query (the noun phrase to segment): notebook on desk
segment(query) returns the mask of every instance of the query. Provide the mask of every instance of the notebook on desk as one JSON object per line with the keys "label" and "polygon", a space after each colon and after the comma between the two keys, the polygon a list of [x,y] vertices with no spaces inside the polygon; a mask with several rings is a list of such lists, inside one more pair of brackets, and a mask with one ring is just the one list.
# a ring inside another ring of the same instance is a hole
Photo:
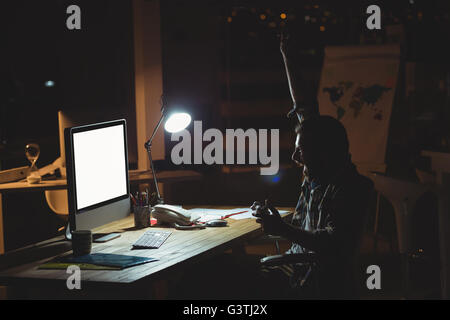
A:
{"label": "notebook on desk", "polygon": [[159,260],[154,258],[113,254],[99,253],[95,253],[93,254],[85,255],[76,257],[72,256],[65,256],[57,261],[61,263],[84,264],[102,266],[115,268],[122,269],[143,264]]}
{"label": "notebook on desk", "polygon": [[71,263],[54,261],[50,261],[39,266],[38,269],[45,270],[67,270],[68,267],[74,265],[78,266],[81,270],[122,270],[121,268],[117,267],[112,267],[96,265],[91,264],[79,263]]}

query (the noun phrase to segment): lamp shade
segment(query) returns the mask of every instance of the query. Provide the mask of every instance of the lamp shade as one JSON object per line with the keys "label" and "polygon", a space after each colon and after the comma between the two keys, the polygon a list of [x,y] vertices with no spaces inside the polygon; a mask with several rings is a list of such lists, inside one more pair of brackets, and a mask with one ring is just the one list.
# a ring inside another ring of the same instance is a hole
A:
{"label": "lamp shade", "polygon": [[169,115],[164,125],[164,128],[167,132],[172,133],[178,132],[183,130],[189,125],[191,121],[191,117],[188,113],[182,112],[174,112]]}

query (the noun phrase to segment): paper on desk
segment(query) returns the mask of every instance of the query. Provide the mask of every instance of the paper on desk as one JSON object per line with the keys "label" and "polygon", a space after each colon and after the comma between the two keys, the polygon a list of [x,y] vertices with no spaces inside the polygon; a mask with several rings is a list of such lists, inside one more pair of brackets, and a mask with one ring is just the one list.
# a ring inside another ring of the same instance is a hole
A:
{"label": "paper on desk", "polygon": [[221,217],[222,216],[214,215],[201,215],[199,220],[197,221],[200,222],[207,222],[211,220],[220,219]]}
{"label": "paper on desk", "polygon": [[200,220],[198,221],[203,222],[204,222],[215,219],[219,219],[225,216],[236,213],[244,211],[244,213],[239,214],[231,216],[230,218],[238,220],[239,219],[249,218],[249,216],[247,216],[243,218],[237,218],[242,215],[247,215],[247,212],[252,218],[251,214],[252,210],[248,207],[246,208],[221,209],[196,208],[190,209],[189,212],[194,213],[195,213],[201,216]]}

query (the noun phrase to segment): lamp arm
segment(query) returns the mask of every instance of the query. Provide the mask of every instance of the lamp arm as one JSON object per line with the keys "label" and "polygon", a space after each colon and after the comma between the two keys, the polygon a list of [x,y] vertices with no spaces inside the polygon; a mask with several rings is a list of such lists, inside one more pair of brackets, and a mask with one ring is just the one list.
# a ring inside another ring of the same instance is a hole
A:
{"label": "lamp arm", "polygon": [[157,180],[156,175],[156,171],[155,171],[153,162],[151,154],[151,145],[147,146],[149,147],[146,146],[149,159],[151,167],[154,183],[157,195],[156,204],[160,204],[164,202],[163,201],[160,194]]}
{"label": "lamp arm", "polygon": [[160,194],[157,180],[156,175],[156,171],[155,171],[153,162],[151,154],[151,149],[152,141],[156,133],[165,117],[165,115],[164,108],[161,109],[162,113],[161,117],[156,126],[153,132],[151,137],[144,145],[147,151],[152,172],[153,176],[154,183],[157,194],[157,203],[163,203],[163,201]]}
{"label": "lamp arm", "polygon": [[156,126],[150,138],[146,143],[145,141],[145,148],[148,149],[148,147],[151,147],[152,141],[156,133],[165,117],[165,113],[163,108],[161,117]]}

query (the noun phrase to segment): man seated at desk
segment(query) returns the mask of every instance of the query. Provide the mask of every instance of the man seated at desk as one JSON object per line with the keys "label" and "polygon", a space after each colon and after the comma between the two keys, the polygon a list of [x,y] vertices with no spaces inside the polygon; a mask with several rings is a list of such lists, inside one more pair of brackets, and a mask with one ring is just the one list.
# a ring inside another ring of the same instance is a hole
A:
{"label": "man seated at desk", "polygon": [[[281,236],[293,242],[287,254],[314,252],[318,255],[318,261],[314,266],[307,264],[300,264],[278,267],[266,268],[269,287],[276,288],[288,294],[296,294],[300,285],[310,298],[319,292],[319,298],[345,298],[353,284],[351,276],[354,271],[352,267],[354,254],[357,249],[363,229],[369,198],[373,185],[369,179],[360,175],[351,161],[346,130],[338,120],[328,116],[315,116],[306,120],[296,128],[295,150],[291,159],[303,168],[304,178],[299,199],[291,223],[284,223],[276,209],[269,205],[270,215],[256,204],[258,219],[266,233]],[[290,290],[283,290],[287,286]]]}
{"label": "man seated at desk", "polygon": [[[299,199],[291,223],[287,223],[282,220],[276,209],[269,205],[265,209],[255,202],[254,207],[265,232],[272,235],[279,235],[293,242],[288,254],[315,252],[319,257],[314,266],[307,264],[284,265],[277,267],[260,267],[260,256],[242,255],[226,255],[212,259],[187,272],[188,277],[182,281],[183,285],[179,287],[177,292],[184,298],[252,298],[276,299],[285,298],[345,298],[349,296],[352,285],[352,260],[359,243],[359,236],[362,232],[369,199],[373,184],[369,179],[360,175],[351,161],[347,136],[345,129],[339,121],[329,116],[313,116],[304,121],[296,130],[295,150],[291,158],[303,168],[304,178]],[[208,279],[213,281],[200,281],[196,279]],[[199,292],[198,297],[193,291]],[[270,216],[266,210],[271,210]]]}

